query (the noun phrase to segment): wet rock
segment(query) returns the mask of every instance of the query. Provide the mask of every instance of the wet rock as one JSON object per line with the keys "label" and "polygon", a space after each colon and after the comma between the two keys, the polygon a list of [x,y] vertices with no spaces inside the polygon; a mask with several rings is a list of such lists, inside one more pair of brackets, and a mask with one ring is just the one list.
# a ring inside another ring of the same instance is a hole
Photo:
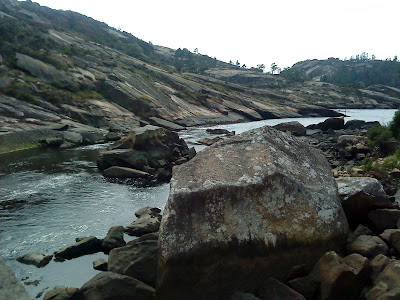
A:
{"label": "wet rock", "polygon": [[374,208],[380,207],[381,208],[388,208],[392,207],[392,204],[385,192],[381,184],[375,178],[363,177],[344,177],[335,179],[338,185],[339,193],[344,211],[350,224],[355,225],[368,222],[368,213]]}
{"label": "wet rock", "polygon": [[296,121],[292,121],[294,122],[287,122],[283,123],[273,126],[273,128],[274,128],[281,131],[288,132],[296,136],[302,136],[306,135],[306,129],[303,125]]}
{"label": "wet rock", "polygon": [[130,299],[145,300],[153,300],[154,288],[134,278],[110,272],[101,272],[95,276],[81,287],[77,295],[78,299],[93,300],[126,300]]}
{"label": "wet rock", "polygon": [[385,255],[388,253],[389,249],[385,242],[378,237],[374,236],[364,235],[360,235],[362,236],[357,237],[354,241],[347,245],[347,249],[348,253],[357,253],[368,258],[373,259],[376,255],[381,254]]}
{"label": "wet rock", "polygon": [[320,283],[318,299],[357,299],[361,291],[361,286],[355,274],[355,270],[351,267],[347,265],[339,255],[332,251],[330,251],[323,255],[314,267],[310,275],[314,280]]}
{"label": "wet rock", "polygon": [[392,229],[397,228],[397,221],[399,220],[400,216],[400,210],[394,209],[377,209],[369,212],[368,216],[374,225],[378,230],[383,231],[386,229]]}
{"label": "wet rock", "polygon": [[228,295],[244,286],[249,293],[262,286],[264,279],[273,276],[278,279],[285,279],[293,266],[304,264],[309,268],[326,250],[343,247],[347,233],[347,223],[337,195],[337,186],[328,163],[320,153],[292,136],[268,127],[263,127],[222,141],[200,152],[193,160],[174,168],[170,194],[164,213],[160,230],[159,278],[157,292],[159,298],[189,297],[194,294],[204,298],[209,296]]}
{"label": "wet rock", "polygon": [[108,262],[102,258],[100,258],[93,262],[93,268],[96,270],[103,271],[107,271],[108,267]]}
{"label": "wet rock", "polygon": [[43,300],[72,300],[76,299],[77,294],[79,290],[78,288],[58,286],[51,290],[47,292],[44,296]]}
{"label": "wet rock", "polygon": [[37,252],[31,252],[33,253],[29,253],[17,258],[17,261],[28,265],[33,265],[39,268],[46,266],[51,260],[53,256],[53,255],[39,253]]}
{"label": "wet rock", "polygon": [[14,274],[10,268],[0,259],[0,299],[15,300],[30,300],[31,298],[26,291],[24,287],[16,278]]}
{"label": "wet rock", "polygon": [[96,253],[101,251],[102,249],[102,240],[100,240],[93,236],[91,236],[82,239],[78,242],[70,246],[63,248],[58,251],[54,253],[55,258],[58,259],[71,259],[79,257],[84,255]]}
{"label": "wet rock", "polygon": [[158,245],[157,241],[151,240],[139,242],[127,246],[113,249],[109,254],[108,267],[108,271],[136,278],[151,286],[155,286],[157,278],[158,258]]}
{"label": "wet rock", "polygon": [[153,176],[152,175],[146,172],[130,168],[124,167],[113,166],[104,170],[103,173],[104,176],[110,178],[150,178]]}
{"label": "wet rock", "polygon": [[125,240],[124,239],[124,227],[122,226],[115,226],[110,228],[107,234],[102,243],[102,248],[105,253],[109,253],[112,249],[125,246],[126,244]]}
{"label": "wet rock", "polygon": [[161,211],[160,209],[156,208],[145,207],[137,211],[135,215],[139,218],[125,228],[125,232],[130,235],[135,236],[141,236],[150,233],[157,232],[159,229],[162,217],[160,213]]}

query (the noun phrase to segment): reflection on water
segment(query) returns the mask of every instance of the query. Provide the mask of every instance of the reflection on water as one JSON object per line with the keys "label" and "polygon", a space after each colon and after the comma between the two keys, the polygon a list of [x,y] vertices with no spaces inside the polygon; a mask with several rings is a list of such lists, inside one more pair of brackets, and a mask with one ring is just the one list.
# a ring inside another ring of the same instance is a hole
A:
{"label": "reflection on water", "polygon": [[[99,151],[104,145],[96,145],[70,150],[59,151],[39,149],[27,150],[0,155],[0,256],[26,284],[37,281],[39,283],[27,285],[27,289],[31,295],[35,296],[45,289],[60,285],[79,287],[97,273],[92,267],[92,262],[105,254],[99,253],[60,263],[52,261],[49,265],[41,269],[17,263],[14,259],[26,253],[35,251],[51,253],[66,245],[73,243],[76,237],[94,235],[103,238],[111,226],[120,225],[126,226],[135,219],[134,212],[143,206],[164,207],[169,191],[169,184],[146,187],[107,181],[97,172],[96,163]],[[321,122],[326,118],[305,118],[303,119],[285,119],[216,126],[211,128],[223,128],[238,133],[266,125],[274,125],[286,121],[298,121],[305,125]],[[377,120],[385,124],[392,119],[395,110],[346,110],[351,119],[363,119],[369,121]],[[206,126],[181,132],[181,136],[189,142],[193,142],[208,136],[205,132]],[[205,146],[196,146],[197,150],[201,150]]]}

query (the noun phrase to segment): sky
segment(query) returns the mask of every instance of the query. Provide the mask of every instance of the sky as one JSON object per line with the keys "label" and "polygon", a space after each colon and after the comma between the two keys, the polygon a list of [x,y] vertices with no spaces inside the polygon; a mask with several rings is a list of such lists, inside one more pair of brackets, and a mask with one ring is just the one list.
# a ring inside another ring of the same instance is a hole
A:
{"label": "sky", "polygon": [[274,61],[281,68],[290,67],[296,62],[308,59],[325,59],[331,57],[343,59],[363,52],[376,55],[377,59],[393,58],[396,54],[400,57],[399,17],[400,7],[400,0],[337,0],[333,1],[323,0],[239,0],[203,0],[199,1],[177,0],[115,0],[111,1],[95,0],[33,0],[42,5],[57,9],[72,10],[106,23],[111,26],[128,32],[145,41],[175,49],[186,48],[193,52],[196,47],[199,52],[226,62],[237,60],[248,67],[264,64],[268,70]]}

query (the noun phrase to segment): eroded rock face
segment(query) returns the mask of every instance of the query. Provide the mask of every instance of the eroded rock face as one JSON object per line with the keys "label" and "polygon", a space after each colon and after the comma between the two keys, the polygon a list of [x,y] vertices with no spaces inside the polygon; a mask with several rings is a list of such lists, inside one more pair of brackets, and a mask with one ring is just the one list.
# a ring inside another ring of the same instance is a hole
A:
{"label": "eroded rock face", "polygon": [[337,187],[326,159],[317,151],[292,136],[265,126],[218,143],[204,150],[188,163],[175,168],[170,193],[161,224],[159,243],[160,253],[157,295],[158,299],[183,299],[192,297],[194,293],[200,297],[217,297],[243,287],[248,291],[254,290],[271,275],[278,279],[285,279],[292,266],[303,264],[310,265],[328,249],[343,247],[348,227],[338,196]]}

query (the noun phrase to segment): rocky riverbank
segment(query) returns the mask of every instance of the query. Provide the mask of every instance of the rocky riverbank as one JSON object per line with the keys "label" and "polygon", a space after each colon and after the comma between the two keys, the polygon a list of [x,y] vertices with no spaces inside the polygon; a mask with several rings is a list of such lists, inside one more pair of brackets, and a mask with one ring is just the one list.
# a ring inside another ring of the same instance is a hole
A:
{"label": "rocky riverbank", "polygon": [[[400,283],[397,267],[400,248],[397,241],[400,211],[395,197],[376,179],[362,176],[362,172],[353,167],[370,154],[366,149],[365,131],[374,124],[358,121],[344,122],[341,118],[333,118],[306,128],[294,122],[275,126],[280,130],[292,133],[283,133],[268,127],[257,129],[237,136],[225,131],[217,131],[227,137],[204,150],[189,161],[173,168],[170,196],[163,215],[159,209],[147,207],[135,213],[137,218],[131,225],[112,227],[104,239],[93,237],[77,239],[77,243],[53,253],[57,260],[68,259],[99,251],[109,253],[108,262],[104,260],[94,262],[94,268],[103,271],[80,288],[57,288],[47,293],[44,299],[148,299],[193,299],[384,299],[397,296]],[[41,267],[48,260],[49,256],[36,253],[18,259]],[[141,237],[127,243],[123,240],[123,232]],[[132,137],[119,143],[132,142]],[[147,127],[151,132],[158,129]]]}

